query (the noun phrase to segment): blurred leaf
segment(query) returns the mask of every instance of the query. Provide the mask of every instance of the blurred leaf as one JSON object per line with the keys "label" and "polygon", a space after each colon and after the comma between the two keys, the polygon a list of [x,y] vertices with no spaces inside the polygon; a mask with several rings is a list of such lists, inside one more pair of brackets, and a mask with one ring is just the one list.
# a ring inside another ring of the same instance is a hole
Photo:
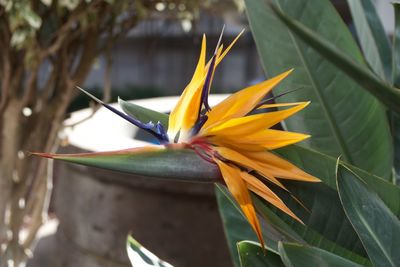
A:
{"label": "blurred leaf", "polygon": [[72,154],[54,154],[32,153],[41,156],[79,164],[89,166],[107,169],[151,177],[171,179],[186,181],[207,182],[214,182],[220,179],[220,173],[217,167],[213,164],[209,163],[202,159],[191,150],[185,149],[180,150],[176,149],[157,149],[153,147],[144,147],[117,151],[94,153]]}
{"label": "blurred leaf", "polygon": [[[354,78],[383,98],[387,99],[395,109],[400,110],[400,95],[368,71],[366,67],[358,67],[359,71],[350,78],[328,60],[343,60],[353,67],[363,63],[363,57],[358,47],[344,23],[329,0],[302,0],[290,1],[274,0],[276,7],[275,14],[266,1],[252,0],[245,0],[250,24],[264,68],[269,77],[291,68],[296,70],[273,92],[277,94],[299,87],[305,88],[281,97],[276,100],[282,102],[294,102],[310,100],[311,105],[292,118],[285,120],[285,124],[288,130],[312,134],[312,138],[302,143],[308,146],[335,157],[342,155],[343,160],[347,162],[386,179],[391,178],[393,148],[391,143],[389,127],[384,109],[377,100],[351,79]],[[313,33],[312,46],[316,44],[315,38],[325,38],[330,40],[328,44],[330,51],[329,58],[325,58],[306,43],[290,32],[283,22],[293,28],[301,23],[288,18],[289,16],[299,20],[308,27],[303,35],[309,37],[311,28],[316,31],[318,36]],[[331,49],[341,50],[339,58]],[[382,84],[391,90],[381,90]]]}
{"label": "blurred leaf", "polygon": [[128,256],[133,267],[173,267],[172,265],[160,259],[155,255],[144,247],[131,236],[129,235],[127,238],[127,250]]}
{"label": "blurred leaf", "polygon": [[286,266],[294,267],[317,266],[342,267],[361,267],[362,265],[357,264],[332,253],[328,252],[324,250],[309,246],[298,244],[285,243],[279,242],[279,251],[282,259]]}
{"label": "blurred leaf", "polygon": [[29,35],[30,35],[30,31],[29,31],[25,29],[19,29],[21,30],[17,30],[12,33],[11,42],[12,47],[21,48]]}
{"label": "blurred leaf", "polygon": [[42,21],[40,17],[31,9],[30,5],[29,1],[26,5],[25,4],[21,10],[21,13],[23,17],[28,23],[29,25],[35,29],[39,29],[41,25]]}
{"label": "blurred leaf", "polygon": [[159,120],[163,126],[167,129],[168,128],[168,124],[169,116],[166,114],[154,111],[155,110],[148,109],[132,103],[125,101],[121,99],[117,99],[120,106],[123,110],[124,112],[133,117],[136,118],[145,123],[152,121],[152,122],[157,123]]}
{"label": "blurred leaf", "polygon": [[52,0],[41,0],[41,1],[44,5],[49,6],[52,4]]}
{"label": "blurred leaf", "polygon": [[74,9],[79,5],[80,1],[78,0],[60,0],[59,3],[59,5],[62,7],[66,7],[69,11],[70,9],[70,11]]}
{"label": "blurred leaf", "polygon": [[239,252],[240,260],[240,266],[243,267],[277,267],[284,266],[281,260],[280,256],[270,251],[266,251],[265,253],[259,244],[249,241],[242,241],[237,244],[237,247]]}
{"label": "blurred leaf", "polygon": [[400,246],[400,221],[383,202],[372,188],[363,182],[359,176],[343,165],[338,162],[337,177],[337,185],[340,199],[346,214],[363,243],[371,261],[373,262],[374,266],[400,266],[400,255],[397,250]]}
{"label": "blurred leaf", "polygon": [[383,80],[391,81],[392,76],[391,70],[392,68],[392,53],[388,38],[378,15],[375,7],[371,0],[347,0],[353,19],[360,44],[366,59],[376,74]]}

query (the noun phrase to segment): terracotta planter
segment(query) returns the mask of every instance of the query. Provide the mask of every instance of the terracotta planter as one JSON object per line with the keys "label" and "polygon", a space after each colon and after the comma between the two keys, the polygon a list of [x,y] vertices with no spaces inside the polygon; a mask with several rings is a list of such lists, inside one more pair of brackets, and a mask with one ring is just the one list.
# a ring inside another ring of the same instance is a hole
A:
{"label": "terracotta planter", "polygon": [[[131,175],[82,166],[56,162],[55,209],[60,222],[56,235],[56,252],[58,266],[82,266],[86,267],[109,266],[129,266],[125,248],[126,234],[131,231],[134,237],[146,247],[160,257],[177,267],[182,266],[232,266],[219,215],[212,184],[185,183]],[[98,150],[109,150],[137,146],[136,141],[128,141],[130,133],[126,130],[118,131],[124,135],[113,137],[106,137],[104,132],[116,130],[121,126],[110,126],[100,112],[90,121],[69,133],[72,145],[61,151],[71,153],[92,150],[97,138]],[[160,98],[158,107],[169,108],[176,99],[169,98],[163,102]],[[111,114],[112,120],[123,124],[130,129],[135,129]],[[95,128],[96,122],[104,125]],[[127,144],[120,144],[123,139]],[[211,98],[216,102],[220,99]]]}

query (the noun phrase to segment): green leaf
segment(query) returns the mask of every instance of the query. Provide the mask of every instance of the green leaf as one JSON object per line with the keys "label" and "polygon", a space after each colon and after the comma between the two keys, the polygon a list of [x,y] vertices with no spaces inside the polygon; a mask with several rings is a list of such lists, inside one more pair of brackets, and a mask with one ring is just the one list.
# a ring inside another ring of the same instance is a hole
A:
{"label": "green leaf", "polygon": [[[281,241],[315,245],[321,247],[367,266],[370,265],[369,261],[365,258],[329,240],[306,225],[303,225],[276,210],[274,212],[269,209],[268,205],[253,195],[253,201],[256,208],[261,214],[264,220],[260,220],[266,245],[269,250],[278,253],[278,242]],[[224,186],[217,185],[216,193],[219,206],[220,212],[231,253],[236,266],[239,266],[238,257],[236,247],[237,243],[243,240],[247,240],[258,241],[256,236],[238,206]],[[346,229],[353,231],[350,224],[348,228],[341,227],[338,231],[333,233],[332,236],[338,235],[343,235],[343,239],[349,241],[351,237]],[[316,216],[322,215],[321,221],[325,222],[323,214],[316,208]],[[344,215],[336,214],[339,218],[340,223],[342,223],[341,218],[346,219]],[[357,249],[350,240],[352,251]],[[324,233],[332,233],[331,228],[324,231]],[[325,224],[325,228],[329,228],[329,225]],[[339,199],[336,203],[340,206]],[[316,203],[320,199],[316,197]],[[334,231],[339,227],[335,227],[333,230]],[[353,235],[356,236],[355,232]]]}
{"label": "green leaf", "polygon": [[[338,246],[353,252],[363,257],[366,257],[366,253],[358,236],[344,213],[343,209],[336,191],[336,159],[318,152],[298,146],[290,146],[277,151],[279,154],[307,172],[321,179],[323,183],[314,183],[288,182],[284,183],[290,192],[310,210],[310,213],[302,207],[294,200],[286,195],[280,195],[285,202],[289,207],[308,226],[305,228],[297,225],[294,220],[283,214],[278,215],[307,242],[315,246],[320,246],[326,250],[330,250],[329,243],[320,241],[322,237],[331,241]],[[392,184],[384,180],[357,168],[349,165],[350,168],[361,176],[367,184],[376,189],[379,195],[395,214],[400,215],[400,189]],[[340,251],[336,250],[332,252],[348,258],[345,254],[340,254]],[[311,229],[318,234],[313,237],[313,233],[309,233],[307,229]],[[354,261],[362,263],[351,256],[348,256]],[[312,242],[314,237],[315,243]]]}
{"label": "green leaf", "polygon": [[362,265],[357,264],[332,253],[328,252],[324,250],[309,246],[298,244],[284,243],[280,242],[279,247],[279,251],[282,259],[286,266],[294,267],[315,266],[345,267],[361,267]]}
{"label": "green leaf", "polygon": [[340,199],[346,214],[360,238],[374,266],[400,266],[400,255],[397,250],[400,246],[400,221],[383,202],[372,188],[363,182],[359,176],[343,165],[339,163],[337,171],[337,185]]}
{"label": "green leaf", "polygon": [[[311,105],[292,118],[285,120],[285,124],[289,130],[311,134],[312,138],[308,139],[304,144],[334,157],[341,155],[345,161],[387,179],[391,178],[392,160],[392,146],[386,114],[380,103],[353,80],[355,78],[382,99],[386,99],[391,103],[393,108],[400,110],[400,95],[374,75],[364,66],[351,74],[352,79],[332,64],[329,60],[341,63],[344,59],[351,66],[350,70],[363,63],[362,55],[346,26],[332,5],[329,0],[304,0],[288,1],[274,0],[277,10],[273,11],[265,1],[253,0],[245,0],[250,24],[265,71],[270,77],[291,68],[296,70],[274,91],[278,94],[294,88],[301,87],[305,88],[276,99],[280,102],[293,102],[311,100]],[[312,35],[314,39],[305,39],[306,43],[289,31],[283,22],[290,26],[293,31],[299,28],[300,22],[291,20],[288,16],[295,18],[308,27],[306,31],[295,31],[303,33],[300,37]],[[330,40],[317,47],[315,39],[322,38]],[[326,48],[319,53],[325,52],[324,57],[314,50],[310,45],[317,49]],[[340,50],[340,57],[331,49]],[[391,90],[382,90],[383,85]],[[317,32],[311,34],[310,28]],[[331,52],[327,57],[325,51]],[[279,19],[275,14],[279,14]]]}
{"label": "green leaf", "polygon": [[[336,181],[336,165],[337,161],[336,158],[323,154],[317,151],[299,146],[293,145],[275,151],[281,156],[307,172],[319,178],[326,185],[335,191],[337,190]],[[347,164],[346,166],[362,178],[362,180],[375,190],[375,191],[393,213],[400,217],[400,188],[378,177],[356,167]],[[304,183],[291,183],[294,191],[298,187],[316,187],[316,184]],[[303,198],[298,198],[303,202]],[[322,208],[326,208],[329,206],[321,207]],[[333,219],[335,217],[332,213]]]}
{"label": "green leaf", "polygon": [[272,6],[274,12],[281,21],[295,34],[308,45],[314,49],[327,60],[343,71],[363,88],[367,90],[389,108],[400,113],[400,107],[398,104],[400,100],[400,91],[370,72],[362,63],[361,58],[358,57],[359,53],[357,51],[357,57],[352,56],[343,52],[333,43],[328,41],[329,36],[322,36],[305,25],[281,12],[277,7]]}
{"label": "green leaf", "polygon": [[269,251],[264,252],[261,246],[253,242],[249,241],[242,241],[237,244],[238,250],[240,257],[240,266],[243,267],[280,267],[280,266],[284,267],[279,255]]}
{"label": "green leaf", "polygon": [[155,255],[151,252],[145,248],[131,236],[129,235],[127,238],[127,245],[126,243],[128,256],[133,267],[137,266],[150,267],[152,266],[157,267],[173,267],[172,265],[160,259]]}
{"label": "green leaf", "polygon": [[[400,2],[394,2],[393,5],[395,13],[395,27],[393,39],[393,83],[395,87],[400,87]],[[392,132],[394,148],[394,166],[396,177],[397,182],[400,182],[400,113],[393,112],[390,114],[391,120]]]}
{"label": "green leaf", "polygon": [[169,116],[166,114],[162,113],[149,109],[140,106],[123,100],[118,98],[118,102],[123,111],[129,115],[145,123],[150,122],[150,121],[155,122],[155,123],[159,121],[166,129],[168,128],[168,124]]}
{"label": "green leaf", "polygon": [[400,86],[400,2],[393,2],[394,13],[395,21],[395,26],[393,38],[393,55],[392,59],[393,73],[392,78],[393,76],[393,84],[396,88]]}
{"label": "green leaf", "polygon": [[394,154],[394,168],[396,181],[394,182],[399,183],[400,181],[400,114],[399,114],[395,112],[391,112],[390,114],[391,118],[392,132],[393,141],[395,153]]}
{"label": "green leaf", "polygon": [[347,0],[353,18],[359,41],[365,57],[367,61],[376,74],[383,80],[391,81],[392,77],[391,69],[392,65],[392,54],[390,44],[382,24],[375,7],[371,0]]}
{"label": "green leaf", "polygon": [[[302,224],[285,215],[276,209],[273,211],[268,207],[269,205],[259,199],[255,198],[254,203],[256,208],[263,216],[267,222],[267,228],[271,223],[275,229],[279,229],[284,237],[296,237],[289,242],[295,242],[300,245],[301,244],[305,245],[306,244],[318,247],[358,263],[367,266],[371,265],[368,259],[350,250],[343,247],[320,234],[307,224]],[[321,210],[316,209],[312,211],[317,216],[321,215]],[[273,240],[276,242],[290,240],[289,238],[281,239]],[[323,231],[329,238],[329,233],[332,229]],[[324,215],[322,215],[320,220],[324,220]],[[344,234],[348,233],[348,231],[344,230]],[[334,232],[340,236],[341,232],[338,233]],[[317,197],[316,203],[318,200],[318,192]],[[353,250],[357,248],[349,248]],[[325,227],[329,227],[327,224]]]}
{"label": "green leaf", "polygon": [[202,159],[195,153],[191,150],[185,149],[165,149],[160,147],[159,151],[153,149],[149,152],[148,148],[139,148],[116,151],[95,153],[71,154],[54,154],[32,153],[40,156],[88,166],[107,169],[151,177],[171,179],[186,181],[207,182],[214,182],[220,180],[220,173],[217,167],[213,164],[209,163]]}

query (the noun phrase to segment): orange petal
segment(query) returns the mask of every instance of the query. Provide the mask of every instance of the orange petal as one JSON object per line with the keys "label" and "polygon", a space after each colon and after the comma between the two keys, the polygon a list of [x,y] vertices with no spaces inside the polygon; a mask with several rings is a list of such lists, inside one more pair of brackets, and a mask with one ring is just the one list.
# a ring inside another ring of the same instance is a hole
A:
{"label": "orange petal", "polygon": [[214,150],[218,152],[219,155],[226,159],[236,163],[237,164],[241,166],[257,172],[263,176],[268,180],[275,184],[281,188],[287,191],[287,190],[284,185],[275,178],[268,169],[261,165],[260,165],[255,161],[251,159],[232,149],[225,147],[214,147]]}
{"label": "orange petal", "polygon": [[202,129],[200,133],[202,135],[215,135],[236,136],[239,138],[270,127],[280,122],[299,111],[306,107],[310,102],[304,102],[294,107],[288,109],[277,111],[259,114],[253,115],[237,118],[231,119],[223,123],[214,126],[207,129]]}
{"label": "orange petal", "polygon": [[238,147],[254,147],[253,149],[249,149],[254,151],[254,148],[261,148],[262,151],[264,148],[272,150],[302,141],[310,137],[310,135],[301,134],[299,133],[291,132],[269,129],[265,129],[255,133],[244,136],[236,137],[221,135],[221,134],[210,139],[221,142],[233,144]]}
{"label": "orange petal", "polygon": [[247,114],[264,98],[267,93],[281,81],[290,74],[292,69],[273,78],[250,87],[244,89],[232,95],[214,107],[213,107],[211,111],[207,113],[208,119],[203,128],[207,128],[217,123],[219,124],[229,119],[241,117]]}
{"label": "orange petal", "polygon": [[260,166],[264,168],[268,169],[271,174],[277,177],[285,179],[310,182],[319,182],[321,180],[307,173],[302,170],[286,160],[270,152],[265,151],[261,152],[256,152],[242,151],[241,153],[245,156],[254,161]]}
{"label": "orange petal", "polygon": [[245,216],[256,233],[261,244],[264,248],[264,243],[261,230],[260,224],[257,217],[251,198],[245,183],[242,179],[240,175],[240,170],[236,168],[230,166],[217,159],[214,159],[218,165],[221,171],[224,180],[229,190],[240,206]]}
{"label": "orange petal", "polygon": [[245,172],[241,172],[240,174],[243,179],[247,184],[248,189],[249,189],[258,195],[263,198],[274,206],[281,210],[298,221],[303,224],[303,223],[285,204],[276,194],[263,183],[255,177]]}

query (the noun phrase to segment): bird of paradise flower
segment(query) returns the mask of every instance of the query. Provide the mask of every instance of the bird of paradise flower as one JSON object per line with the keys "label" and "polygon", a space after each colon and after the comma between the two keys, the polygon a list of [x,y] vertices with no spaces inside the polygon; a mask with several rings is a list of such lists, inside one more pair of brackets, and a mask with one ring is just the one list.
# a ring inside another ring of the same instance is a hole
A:
{"label": "bird of paradise flower", "polygon": [[[170,114],[167,131],[161,123],[143,122],[114,108],[81,89],[85,93],[108,109],[156,137],[160,141],[160,146],[150,146],[136,151],[151,151],[159,149],[180,149],[187,148],[192,149],[205,160],[217,165],[230,192],[240,206],[242,211],[256,234],[262,246],[264,245],[261,228],[249,191],[253,192],[295,219],[302,222],[286,205],[262,180],[268,181],[287,191],[286,187],[281,183],[280,179],[286,179],[309,182],[320,182],[318,178],[306,173],[289,162],[269,151],[299,142],[309,137],[309,135],[272,129],[270,128],[292,115],[306,107],[310,102],[305,102],[278,104],[267,104],[263,99],[271,90],[292,72],[292,69],[272,78],[244,89],[230,96],[212,108],[208,105],[208,96],[216,68],[243,32],[243,30],[224,51],[221,42],[221,35],[214,53],[210,60],[206,63],[206,38],[203,34],[200,56],[193,77],[184,90],[177,104]],[[75,158],[80,155],[69,155],[33,153],[47,158],[62,159]],[[79,154],[84,157],[95,155],[111,154],[115,152],[91,153]],[[277,111],[268,111],[272,108],[287,108]]]}

